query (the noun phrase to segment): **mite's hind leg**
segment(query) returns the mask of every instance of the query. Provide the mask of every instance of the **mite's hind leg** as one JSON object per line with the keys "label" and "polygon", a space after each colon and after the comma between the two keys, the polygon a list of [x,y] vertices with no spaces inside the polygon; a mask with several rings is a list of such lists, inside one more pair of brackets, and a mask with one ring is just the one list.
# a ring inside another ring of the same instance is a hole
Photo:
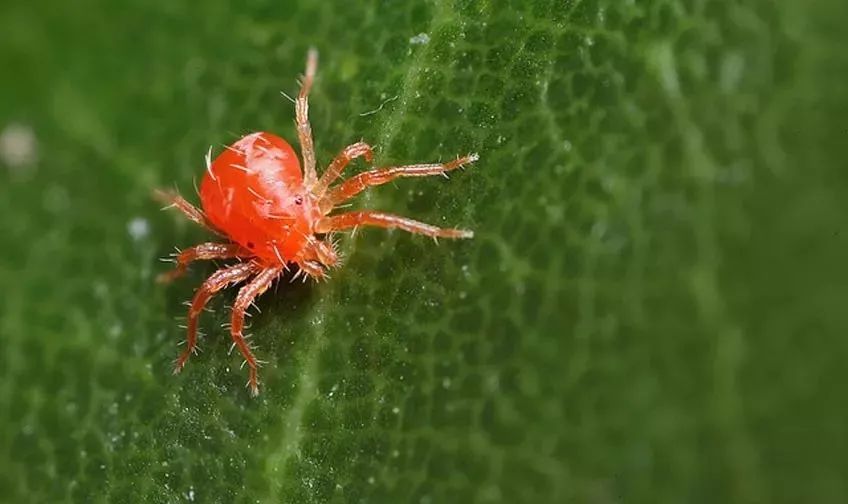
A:
{"label": "mite's hind leg", "polygon": [[181,371],[190,355],[195,351],[197,333],[198,319],[205,306],[214,294],[229,285],[243,281],[258,271],[258,267],[252,263],[241,263],[215,271],[197,290],[190,304],[187,319],[187,330],[186,347],[177,359],[174,370],[175,374]]}
{"label": "mite's hind leg", "polygon": [[315,228],[315,232],[324,233],[363,226],[372,226],[386,228],[397,228],[411,233],[420,234],[434,238],[473,238],[473,232],[469,230],[441,228],[400,216],[374,211],[356,211],[323,218],[318,221]]}
{"label": "mite's hind leg", "polygon": [[208,242],[191,247],[182,251],[175,257],[176,265],[174,269],[170,271],[162,273],[157,277],[157,281],[161,283],[166,283],[175,279],[184,274],[189,264],[194,261],[199,260],[225,259],[249,256],[250,252],[243,249],[237,244]]}
{"label": "mite's hind leg", "polygon": [[307,187],[312,186],[317,179],[315,155],[311,128],[308,117],[308,96],[314,80],[317,69],[317,62],[318,54],[316,49],[312,48],[308,51],[305,73],[303,78],[298,96],[295,102],[296,114],[296,125],[303,159],[304,171],[304,182]]}
{"label": "mite's hind leg", "polygon": [[190,220],[206,228],[217,235],[222,235],[208,220],[201,210],[190,203],[175,191],[154,190],[154,197],[161,202],[167,205],[166,208],[174,207],[184,214]]}
{"label": "mite's hind leg", "polygon": [[266,291],[283,270],[282,266],[262,268],[251,281],[240,289],[232,308],[231,325],[230,331],[233,341],[243,356],[249,371],[249,377],[248,386],[254,396],[258,395],[257,362],[249,346],[245,341],[243,334],[245,312],[252,303],[254,299]]}
{"label": "mite's hind leg", "polygon": [[478,154],[471,154],[446,163],[421,164],[384,168],[359,173],[329,191],[319,202],[319,207],[324,214],[329,213],[334,207],[358,194],[368,187],[384,184],[400,177],[419,177],[443,174],[478,160]]}

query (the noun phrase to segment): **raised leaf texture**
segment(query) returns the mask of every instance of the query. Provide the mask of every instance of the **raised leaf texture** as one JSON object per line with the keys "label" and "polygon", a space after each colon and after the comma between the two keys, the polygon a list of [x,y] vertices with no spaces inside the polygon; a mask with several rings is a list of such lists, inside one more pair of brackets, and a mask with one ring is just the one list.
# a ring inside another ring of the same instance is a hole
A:
{"label": "raised leaf texture", "polygon": [[[77,2],[5,2],[0,9],[0,128],[20,124],[37,139],[37,162],[17,163],[0,144],[0,499],[10,502],[845,502],[848,429],[845,395],[848,316],[846,124],[848,97],[844,2],[654,0],[202,2],[84,0]],[[357,139],[375,143],[381,164],[426,161],[479,151],[481,162],[447,179],[405,180],[368,192],[356,205],[396,212],[441,225],[468,226],[478,233],[473,241],[433,243],[420,237],[364,229],[342,242],[347,264],[324,285],[282,285],[261,299],[251,328],[264,366],[261,398],[251,399],[222,325],[233,294],[221,297],[204,319],[203,350],[178,377],[171,376],[184,300],[215,265],[197,265],[186,279],[166,289],[153,284],[160,256],[208,238],[201,230],[157,209],[149,197],[152,188],[175,185],[190,196],[207,151],[252,130],[271,130],[293,140],[293,108],[278,92],[293,93],[308,45],[322,51],[311,111],[320,163]]]}

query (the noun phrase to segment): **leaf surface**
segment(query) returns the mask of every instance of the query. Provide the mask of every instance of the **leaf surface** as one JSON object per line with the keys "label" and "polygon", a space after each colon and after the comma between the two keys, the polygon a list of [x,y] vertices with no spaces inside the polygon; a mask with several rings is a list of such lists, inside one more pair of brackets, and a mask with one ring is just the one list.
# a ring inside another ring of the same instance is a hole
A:
{"label": "leaf surface", "polygon": [[[844,2],[612,1],[456,1],[190,2],[86,0],[0,6],[0,66],[8,72],[0,84],[0,129],[21,126],[0,145],[0,283],[4,290],[0,311],[0,495],[17,502],[844,502],[847,438],[845,395],[848,317],[846,126],[848,99]],[[398,213],[439,225],[473,228],[475,240],[451,242],[365,229],[341,241],[346,264],[322,285],[282,284],[261,299],[251,321],[264,386],[258,400],[250,398],[224,328],[232,293],[220,297],[203,319],[202,350],[178,377],[171,376],[185,300],[215,265],[196,265],[188,277],[167,289],[153,284],[163,255],[210,238],[202,231],[154,206],[151,189],[175,185],[192,199],[208,145],[217,150],[248,131],[270,130],[294,141],[293,108],[278,92],[295,93],[307,46],[319,48],[322,57],[310,109],[320,165],[360,138],[377,146],[378,164],[425,162],[478,151],[482,160],[450,178],[403,180],[368,192],[354,205]],[[27,144],[27,131],[35,136],[35,162],[8,156]]]}

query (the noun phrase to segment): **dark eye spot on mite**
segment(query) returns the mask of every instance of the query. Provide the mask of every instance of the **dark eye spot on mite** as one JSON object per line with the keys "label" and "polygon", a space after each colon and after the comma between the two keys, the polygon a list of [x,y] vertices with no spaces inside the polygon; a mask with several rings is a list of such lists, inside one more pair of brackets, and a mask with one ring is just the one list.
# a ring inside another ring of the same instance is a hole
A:
{"label": "dark eye spot on mite", "polygon": [[297,196],[296,196],[294,201],[296,205],[301,205],[303,202],[303,197],[299,195]]}
{"label": "dark eye spot on mite", "polygon": [[251,249],[255,248],[255,244],[252,242],[247,242],[247,247]]}

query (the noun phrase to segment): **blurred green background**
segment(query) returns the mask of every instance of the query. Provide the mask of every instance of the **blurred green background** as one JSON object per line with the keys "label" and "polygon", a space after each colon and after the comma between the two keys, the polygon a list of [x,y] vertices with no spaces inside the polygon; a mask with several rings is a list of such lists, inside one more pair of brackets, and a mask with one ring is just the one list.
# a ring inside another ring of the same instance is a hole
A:
{"label": "blurred green background", "polygon": [[[841,0],[658,0],[220,1],[105,0],[6,2],[0,4],[0,496],[3,502],[669,502],[848,502],[848,403],[845,396],[848,348],[848,165],[848,3]],[[210,237],[150,200],[153,187],[177,187],[192,199],[209,144],[218,150],[246,132],[268,129],[294,141],[293,108],[279,93],[293,94],[310,44],[322,52],[311,110],[320,165],[347,144],[363,139],[377,145],[379,164],[445,159],[475,150],[481,162],[449,179],[405,180],[368,192],[355,204],[477,230],[473,241],[435,243],[422,237],[366,229],[342,242],[347,264],[327,284],[282,285],[261,299],[251,327],[264,366],[262,396],[251,400],[222,325],[233,293],[222,296],[203,320],[203,350],[180,376],[171,376],[185,301],[214,264],[197,264],[187,278],[167,288],[153,284],[162,256]]]}

